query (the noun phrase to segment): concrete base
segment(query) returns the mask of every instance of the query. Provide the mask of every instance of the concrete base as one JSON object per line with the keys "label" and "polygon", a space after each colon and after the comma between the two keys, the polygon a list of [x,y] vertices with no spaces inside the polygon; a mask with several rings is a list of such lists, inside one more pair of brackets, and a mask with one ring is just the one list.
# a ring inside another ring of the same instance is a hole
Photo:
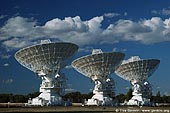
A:
{"label": "concrete base", "polygon": [[150,99],[142,98],[142,96],[140,95],[136,95],[134,96],[128,101],[127,105],[131,105],[144,106],[144,105],[148,106],[152,103],[150,103]]}
{"label": "concrete base", "polygon": [[85,102],[85,105],[91,106],[89,105],[103,106],[113,106],[113,102],[112,98],[108,97],[109,96],[99,95],[100,94],[96,95],[98,94],[94,95],[90,100],[89,98],[87,102]]}
{"label": "concrete base", "polygon": [[53,94],[45,92],[41,93],[38,97],[34,98],[33,99],[28,101],[28,104],[31,105],[46,106],[52,105],[50,106],[57,105],[63,105],[64,103],[64,102],[61,97],[57,94]]}

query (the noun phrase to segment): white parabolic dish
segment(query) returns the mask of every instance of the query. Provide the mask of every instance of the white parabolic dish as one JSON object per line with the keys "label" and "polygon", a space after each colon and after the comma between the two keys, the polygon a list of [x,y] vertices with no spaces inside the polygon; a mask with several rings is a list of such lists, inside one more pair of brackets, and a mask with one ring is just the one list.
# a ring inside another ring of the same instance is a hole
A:
{"label": "white parabolic dish", "polygon": [[124,104],[131,105],[139,105],[137,106],[143,105],[141,106],[145,105],[149,106],[152,105],[152,101],[151,103],[150,99],[152,95],[152,88],[150,84],[147,80],[157,68],[159,63],[160,63],[160,60],[155,59],[151,59],[143,60],[138,57],[138,56],[134,56],[128,59],[129,60],[124,60],[120,66],[116,69],[115,73],[122,78],[128,81],[130,81],[133,86],[132,98],[126,103]]}
{"label": "white parabolic dish", "polygon": [[78,46],[74,44],[70,43],[53,43],[49,42],[51,43],[45,43],[24,48],[16,52],[15,57],[16,59],[20,64],[34,72],[41,77],[42,81],[41,85],[40,86],[40,90],[41,94],[37,97],[30,100],[29,99],[29,104],[34,105],[42,105],[40,106],[47,105],[63,105],[65,102],[62,100],[61,95],[63,95],[65,90],[66,77],[65,77],[64,73],[62,73],[61,69],[65,67],[73,54],[78,50]]}
{"label": "white parabolic dish", "polygon": [[125,55],[123,53],[115,52],[107,52],[103,53],[103,52],[96,50],[98,51],[93,51],[91,55],[84,56],[77,59],[72,62],[72,65],[77,71],[93,80],[93,81],[95,84],[95,86],[93,90],[93,94],[94,94],[92,98],[85,102],[85,105],[95,105],[100,106],[98,105],[107,106],[112,106],[114,103],[112,98],[110,98],[114,95],[113,90],[114,86],[114,82],[112,78],[110,76],[115,70],[115,69],[120,63],[123,59]]}
{"label": "white parabolic dish", "polygon": [[72,62],[72,65],[77,71],[90,78],[94,78],[91,76],[96,76],[98,78],[107,78],[107,76],[111,74],[115,71],[116,65],[117,67],[122,59],[123,61],[123,59],[125,55],[123,53],[115,52],[109,52],[107,53],[102,53],[89,55],[81,57],[77,59]]}
{"label": "white parabolic dish", "polygon": [[78,49],[78,46],[74,44],[70,43],[66,43],[60,42],[62,43],[51,43],[35,45],[28,47],[22,49],[16,52],[15,57],[18,62],[25,67],[36,73],[41,70],[49,71],[56,70],[54,71],[59,71],[59,69],[63,68],[67,65],[65,64],[69,57],[73,55]]}
{"label": "white parabolic dish", "polygon": [[149,59],[147,60],[139,60],[131,62],[126,63],[121,65],[116,69],[115,73],[121,77],[122,78],[129,81],[134,80],[139,81],[137,82],[141,82],[147,80],[152,74],[156,69],[158,65],[160,62],[160,60],[154,59]]}

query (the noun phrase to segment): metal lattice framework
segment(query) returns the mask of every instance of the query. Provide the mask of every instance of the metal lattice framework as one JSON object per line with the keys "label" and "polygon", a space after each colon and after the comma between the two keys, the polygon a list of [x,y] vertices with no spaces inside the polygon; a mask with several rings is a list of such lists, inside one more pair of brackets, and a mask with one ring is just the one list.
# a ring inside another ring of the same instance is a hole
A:
{"label": "metal lattice framework", "polygon": [[155,71],[157,67],[160,62],[160,60],[154,59],[150,59],[146,60],[140,60],[126,63],[121,65],[116,69],[115,73],[124,79],[129,81],[134,80],[136,80],[140,82],[147,80],[147,78],[151,76],[154,71]]}
{"label": "metal lattice framework", "polygon": [[72,65],[77,71],[90,78],[94,78],[92,77],[94,76],[98,78],[102,78],[101,79],[107,78],[107,76],[114,72],[115,68],[119,63],[120,63],[121,59],[122,61],[125,55],[123,53],[115,52],[110,52],[108,53],[102,53],[89,55],[82,57],[81,57],[77,59],[72,62]]}
{"label": "metal lattice framework", "polygon": [[127,103],[127,105],[151,105],[150,99],[152,94],[152,88],[150,84],[147,80],[152,74],[156,69],[157,68],[159,63],[160,63],[160,60],[154,59],[149,59],[145,60],[141,59],[137,56],[134,56],[128,59],[129,60],[124,60],[120,66],[116,69],[115,73],[121,77],[122,78],[126,80],[130,81],[133,86],[133,90],[132,94],[133,96]]}
{"label": "metal lattice framework", "polygon": [[63,101],[61,97],[64,93],[65,86],[66,82],[66,78],[64,74],[64,73],[61,72],[60,69],[64,68],[70,59],[73,54],[78,50],[78,46],[74,44],[70,43],[51,43],[51,42],[47,40],[48,41],[43,41],[43,43],[38,45],[34,45],[29,47],[24,48],[16,52],[15,57],[18,62],[25,67],[29,69],[39,75],[40,78],[41,76],[42,82],[40,86],[40,90],[41,94],[37,97],[36,97],[28,101],[33,105],[62,105],[63,103]]}
{"label": "metal lattice framework", "polygon": [[123,53],[115,52],[108,52],[104,53],[99,49],[95,50],[93,50],[91,55],[84,56],[77,59],[72,62],[72,66],[79,72],[84,75],[92,79],[95,84],[95,86],[93,90],[93,94],[94,94],[90,100],[89,98],[87,102],[84,103],[87,105],[113,105],[113,101],[111,97],[109,97],[114,95],[113,89],[114,87],[114,82],[112,78],[110,78],[110,76],[115,70],[115,69],[120,63],[123,59],[125,55]]}
{"label": "metal lattice framework", "polygon": [[28,47],[22,49],[16,52],[15,57],[18,62],[25,67],[36,73],[42,70],[49,71],[57,71],[62,68],[65,67],[65,63],[67,59],[71,56],[77,51],[78,47],[77,45],[70,43],[46,43],[48,44],[43,44],[35,45]]}

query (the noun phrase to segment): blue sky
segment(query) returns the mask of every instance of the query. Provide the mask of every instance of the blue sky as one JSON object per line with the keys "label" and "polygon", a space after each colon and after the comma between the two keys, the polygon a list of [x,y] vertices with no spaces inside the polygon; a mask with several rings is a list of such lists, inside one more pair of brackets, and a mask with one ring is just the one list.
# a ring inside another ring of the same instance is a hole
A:
{"label": "blue sky", "polygon": [[[170,46],[170,1],[166,0],[99,0],[26,0],[1,0],[0,3],[0,93],[4,93],[27,94],[35,91],[39,91],[39,87],[41,80],[31,71],[23,67],[15,60],[14,55],[17,50],[30,45],[40,43],[40,40],[49,39],[52,41],[63,42],[71,42],[76,44],[79,46],[79,50],[76,54],[73,60],[81,56],[91,54],[91,50],[95,48],[101,48],[104,52],[113,51],[117,51],[125,53],[127,59],[131,56],[137,55],[144,59],[154,58],[162,60],[157,70],[149,79],[150,83],[152,84],[154,93],[160,90],[162,94],[170,95],[170,86],[169,88],[170,72],[169,68],[170,66],[170,52],[169,54]],[[68,79],[68,90],[79,91],[83,93],[87,93],[94,87],[90,79],[75,71],[71,66],[67,66],[65,73]],[[131,87],[130,83],[122,79],[113,73],[111,76],[116,82],[116,94],[122,93],[126,93],[128,88]]]}

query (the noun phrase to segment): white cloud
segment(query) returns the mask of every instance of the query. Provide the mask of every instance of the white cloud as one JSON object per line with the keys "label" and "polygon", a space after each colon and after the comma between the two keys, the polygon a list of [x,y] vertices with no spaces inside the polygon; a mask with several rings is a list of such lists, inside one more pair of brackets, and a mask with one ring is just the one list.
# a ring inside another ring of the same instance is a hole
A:
{"label": "white cloud", "polygon": [[0,15],[0,19],[2,19],[8,16],[6,15]]}
{"label": "white cloud", "polygon": [[102,26],[101,22],[104,20],[103,16],[99,16],[101,17],[95,17],[88,21],[87,20],[87,25],[89,28],[89,32],[94,33],[98,33],[102,31],[101,26]]}
{"label": "white cloud", "polygon": [[127,16],[129,14],[126,12],[124,12],[124,16]]}
{"label": "white cloud", "polygon": [[89,46],[81,48],[80,47],[78,51],[82,52],[80,51],[85,52],[90,52],[91,53],[94,48]]}
{"label": "white cloud", "polygon": [[73,66],[69,65],[64,68],[68,69],[71,69],[72,67]]}
{"label": "white cloud", "polygon": [[158,11],[154,10],[152,10],[151,13],[156,14],[158,14]]}
{"label": "white cloud", "polygon": [[168,32],[170,28],[166,25],[169,25],[169,21],[165,20],[164,22],[161,18],[157,17],[153,17],[153,18],[147,20],[143,20],[136,22],[134,22],[130,20],[119,20],[116,24],[112,24],[104,31],[105,35],[107,35],[109,36],[108,41],[110,40],[110,41],[114,39],[109,39],[112,37],[110,36],[115,37],[115,40],[122,41],[137,41],[145,44],[160,43],[158,42],[170,41],[169,35],[170,36],[169,32]]}
{"label": "white cloud", "polygon": [[6,63],[2,66],[8,67],[9,65],[10,64]]}
{"label": "white cloud", "polygon": [[125,87],[126,90],[128,90],[132,87]]}
{"label": "white cloud", "polygon": [[115,52],[119,49],[115,48],[112,48],[114,49],[111,51]]}
{"label": "white cloud", "polygon": [[170,96],[170,92],[167,91],[163,93],[165,94],[163,95]]}
{"label": "white cloud", "polygon": [[117,13],[105,13],[104,16],[110,18],[121,15]]}
{"label": "white cloud", "polygon": [[34,44],[34,43],[28,40],[23,40],[19,38],[12,38],[11,40],[7,40],[3,42],[3,46],[4,46],[11,49],[21,48],[29,45]]}
{"label": "white cloud", "polygon": [[33,40],[38,34],[38,38],[39,37],[44,35],[40,35],[42,34],[38,31],[41,31],[35,27],[37,23],[34,19],[34,22],[33,19],[25,18],[18,16],[16,17],[14,17],[7,20],[6,24],[2,27],[0,29],[0,40],[8,40],[10,37],[10,39],[13,38],[19,38],[19,37],[25,40]]}
{"label": "white cloud", "polygon": [[105,18],[102,16],[92,18],[88,20],[83,21],[79,16],[73,17],[66,17],[64,20],[57,18],[48,21],[43,25],[41,26],[37,25],[37,21],[32,19],[31,19],[18,16],[17,17],[13,17],[8,20],[7,21],[4,26],[3,25],[0,29],[0,39],[2,43],[3,47],[9,48],[13,49],[20,48],[33,44],[37,43],[36,41],[44,38],[59,41],[63,41],[75,43],[79,45],[79,46],[86,45],[98,44],[109,43],[117,43],[120,41],[135,41],[140,42],[146,44],[150,44],[162,42],[166,41],[170,41],[170,18],[163,20],[159,17],[153,17],[149,19],[140,20],[140,21],[125,20],[121,19],[114,23],[110,23],[106,28],[101,27]]}
{"label": "white cloud", "polygon": [[71,88],[67,88],[66,87],[65,92],[70,93],[71,92],[75,92],[76,90]]}
{"label": "white cloud", "polygon": [[170,7],[167,8],[164,8],[160,10],[152,10],[151,13],[156,14],[168,16],[166,15],[170,15]]}
{"label": "white cloud", "polygon": [[125,52],[128,50],[125,48],[120,51]]}
{"label": "white cloud", "polygon": [[77,16],[73,18],[69,17],[67,17],[63,20],[57,18],[49,21],[47,23],[46,21],[45,27],[44,25],[45,30],[54,30],[58,32],[69,32],[73,31],[80,32],[86,32],[87,28],[88,29],[85,23],[81,21],[80,17],[78,16]]}
{"label": "white cloud", "polygon": [[164,9],[166,8],[162,9],[162,14],[165,15],[170,15],[170,9]]}
{"label": "white cloud", "polygon": [[127,51],[127,49],[123,48],[125,49],[113,48],[113,50],[111,51],[116,52],[118,51],[123,52]]}

